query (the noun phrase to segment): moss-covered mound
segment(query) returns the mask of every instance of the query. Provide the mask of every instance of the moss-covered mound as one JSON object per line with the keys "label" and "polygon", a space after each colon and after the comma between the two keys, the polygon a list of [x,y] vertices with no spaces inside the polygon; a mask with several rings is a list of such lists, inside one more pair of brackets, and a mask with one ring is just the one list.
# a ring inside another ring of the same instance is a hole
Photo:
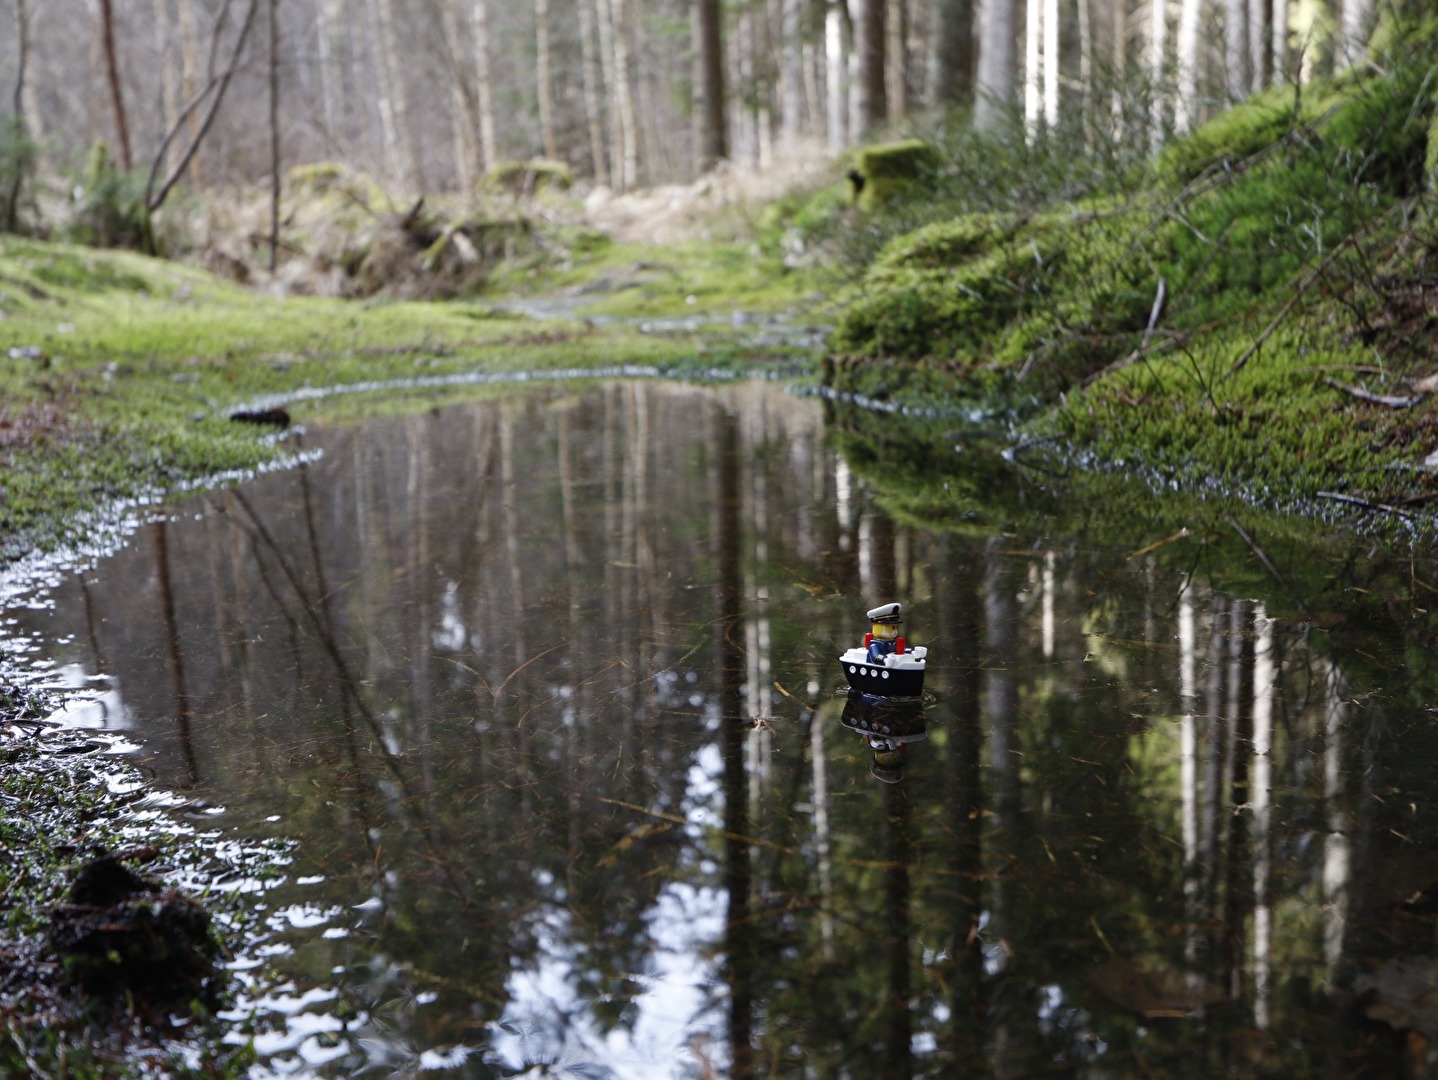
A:
{"label": "moss-covered mound", "polygon": [[1004,412],[1065,441],[1083,461],[1140,468],[1160,484],[1220,489],[1266,504],[1291,506],[1338,498],[1350,505],[1416,506],[1438,488],[1425,458],[1438,448],[1438,411],[1431,400],[1438,364],[1431,328],[1438,319],[1438,283],[1429,268],[1438,233],[1425,185],[1435,88],[1427,32],[1388,36],[1391,52],[1325,83],[1263,94],[1169,146],[1139,181],[1130,170],[1080,192],[1055,190],[1039,205],[1015,200],[1007,211],[994,212],[992,192],[969,200],[950,192],[951,216],[894,239],[869,266],[858,297],[835,332],[830,379],[840,390]]}

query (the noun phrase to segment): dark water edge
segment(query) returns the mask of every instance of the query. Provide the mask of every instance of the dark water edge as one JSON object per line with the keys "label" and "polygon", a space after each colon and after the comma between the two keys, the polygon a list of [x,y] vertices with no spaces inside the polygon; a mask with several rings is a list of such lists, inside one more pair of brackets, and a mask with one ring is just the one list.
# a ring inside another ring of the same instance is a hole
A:
{"label": "dark water edge", "polygon": [[[242,836],[294,841],[292,871],[260,900],[269,927],[243,964],[249,993],[232,1018],[256,1028],[262,1075],[432,1068],[433,1075],[502,1076],[549,1063],[559,1075],[1017,1075],[1394,1075],[1425,1060],[1433,1020],[1412,988],[1431,984],[1438,844],[1426,798],[1433,733],[1433,559],[1412,548],[1197,512],[1179,525],[1150,498],[1075,498],[1072,485],[962,439],[912,438],[900,424],[785,395],[778,387],[619,383],[543,390],[312,436],[322,455],[302,468],[179,502],[86,572],[55,579],[45,603],[8,612],[11,640],[28,640],[79,693],[63,716],[78,729],[122,734],[150,781]],[[840,696],[836,654],[863,634],[865,607],[902,598],[912,639],[932,648],[927,704],[895,718]]]}

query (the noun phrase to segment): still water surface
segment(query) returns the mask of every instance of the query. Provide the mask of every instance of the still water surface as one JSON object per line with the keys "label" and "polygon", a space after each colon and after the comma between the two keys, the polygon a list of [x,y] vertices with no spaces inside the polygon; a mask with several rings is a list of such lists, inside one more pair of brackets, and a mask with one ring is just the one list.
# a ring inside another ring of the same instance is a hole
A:
{"label": "still water surface", "polygon": [[[936,533],[892,522],[826,439],[824,406],[771,387],[620,383],[547,389],[309,436],[317,463],[179,503],[120,552],[56,588],[52,608],[13,613],[13,629],[40,636],[86,697],[67,712],[70,722],[125,731],[155,784],[223,811],[221,827],[298,841],[286,879],[265,892],[270,934],[253,955],[275,965],[279,980],[242,970],[264,1075],[609,1076],[1389,1076],[1422,1063],[1438,1012],[1423,996],[1438,982],[1432,630],[1415,594],[1375,598],[1364,584],[1373,551],[1316,571],[1288,552],[1281,576],[1323,582],[1323,614],[1298,620],[1268,597],[1225,592],[1213,550],[1189,560],[1136,553],[1158,537],[1138,534],[1120,551],[1053,524]],[[845,699],[835,656],[863,636],[868,606],[904,600],[908,639],[931,647],[925,703],[893,715]],[[1438,579],[1415,559],[1411,581]]]}

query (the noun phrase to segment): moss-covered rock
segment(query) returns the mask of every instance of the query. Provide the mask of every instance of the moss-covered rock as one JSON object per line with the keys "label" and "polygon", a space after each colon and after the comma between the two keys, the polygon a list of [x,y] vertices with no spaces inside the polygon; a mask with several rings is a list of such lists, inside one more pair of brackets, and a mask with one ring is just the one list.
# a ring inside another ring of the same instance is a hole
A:
{"label": "moss-covered rock", "polygon": [[850,178],[854,200],[863,211],[880,210],[889,202],[911,196],[930,185],[942,162],[937,149],[925,140],[910,139],[896,142],[877,144],[863,148],[858,152]]}

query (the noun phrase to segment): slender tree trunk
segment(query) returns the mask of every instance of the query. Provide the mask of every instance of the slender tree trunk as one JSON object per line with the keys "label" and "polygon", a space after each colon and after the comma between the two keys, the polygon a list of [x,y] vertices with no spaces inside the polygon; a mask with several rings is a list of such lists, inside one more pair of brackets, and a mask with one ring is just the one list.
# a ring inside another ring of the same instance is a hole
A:
{"label": "slender tree trunk", "polygon": [[471,11],[476,84],[476,98],[479,116],[481,167],[485,170],[491,169],[497,164],[498,156],[496,124],[489,53],[490,32],[487,0],[472,0]]}
{"label": "slender tree trunk", "polygon": [[1271,82],[1275,85],[1282,85],[1288,79],[1288,57],[1287,40],[1289,28],[1289,13],[1287,0],[1273,0],[1272,12],[1271,59]]}
{"label": "slender tree trunk", "polygon": [[559,156],[555,127],[552,87],[549,9],[549,0],[535,0],[536,36],[536,73],[539,116],[544,153],[551,160],[558,160]]}
{"label": "slender tree trunk", "polygon": [[618,106],[619,93],[615,43],[615,23],[613,17],[613,0],[594,0],[604,87],[603,98],[607,106],[607,127],[610,182],[616,190],[625,191],[622,116]]}
{"label": "slender tree trunk", "polygon": [[844,29],[845,19],[844,0],[828,0],[825,18],[825,55],[826,77],[826,125],[828,146],[831,152],[840,152],[848,144],[847,123],[847,92],[846,79],[848,67],[845,52]]}
{"label": "slender tree trunk", "polygon": [[855,140],[862,139],[887,118],[885,67],[885,0],[858,0],[857,17],[854,29],[854,51],[857,62],[857,82],[855,100]]}
{"label": "slender tree trunk", "polygon": [[1167,0],[1151,0],[1149,51],[1149,62],[1151,86],[1150,144],[1156,148],[1164,141],[1168,94],[1166,73],[1168,45],[1167,20]]}
{"label": "slender tree trunk", "polygon": [[277,269],[278,256],[281,182],[281,151],[279,117],[279,67],[278,56],[279,34],[277,10],[278,0],[268,0],[268,70],[270,157],[270,197],[269,270],[272,275]]}
{"label": "slender tree trunk", "polygon": [[1026,0],[1025,8],[1024,113],[1025,129],[1030,139],[1038,133],[1040,118],[1043,114],[1043,91],[1042,20],[1044,0]]}
{"label": "slender tree trunk", "polygon": [[[1348,67],[1362,58],[1371,33],[1374,15],[1374,0],[1341,0],[1341,30],[1338,48],[1338,65],[1340,69]],[[1233,4],[1239,0],[1230,0]]]}
{"label": "slender tree trunk", "polygon": [[1051,131],[1056,129],[1060,120],[1060,70],[1061,60],[1059,0],[1043,0],[1043,89],[1045,121]]}
{"label": "slender tree trunk", "polygon": [[1248,93],[1256,93],[1268,85],[1272,75],[1272,60],[1271,39],[1273,26],[1271,15],[1270,0],[1249,0],[1248,22],[1249,42],[1249,78]]}
{"label": "slender tree trunk", "polygon": [[[185,102],[194,101],[199,88],[199,36],[194,13],[195,0],[179,0],[178,17],[181,45],[181,95]],[[194,188],[202,188],[205,184],[204,161],[203,157],[198,151],[193,154],[189,170],[190,182]],[[191,113],[189,121],[189,137],[191,144],[197,143],[199,137],[200,113],[196,110]]]}
{"label": "slender tree trunk", "polygon": [[977,99],[975,107],[975,124],[982,130],[993,130],[1002,122],[1004,115],[1014,104],[1016,86],[1017,62],[1015,47],[1016,33],[1016,0],[979,0],[979,25],[981,29],[977,75]]}
{"label": "slender tree trunk", "polygon": [[890,124],[897,125],[904,120],[908,112],[908,89],[909,69],[908,56],[909,10],[906,0],[887,0],[887,9],[885,13],[886,52],[886,115]]}
{"label": "slender tree trunk", "polygon": [[1182,0],[1177,35],[1177,91],[1174,122],[1176,132],[1182,134],[1191,129],[1198,121],[1200,44],[1199,37],[1202,0]]}
{"label": "slender tree trunk", "polygon": [[26,81],[29,47],[29,22],[26,0],[16,0],[15,8],[17,65],[12,104],[13,114],[13,136],[20,144],[15,147],[16,159],[13,164],[13,174],[10,178],[10,188],[5,197],[3,229],[8,232],[16,232],[19,221],[19,205],[26,171],[23,161],[25,150],[23,143],[28,139],[28,134],[25,111]]}
{"label": "slender tree trunk", "polygon": [[398,147],[398,136],[392,86],[392,75],[389,64],[389,52],[384,41],[385,33],[382,12],[386,0],[366,0],[368,20],[377,93],[376,103],[380,125],[383,170],[391,183],[401,182],[402,167]]}
{"label": "slender tree trunk", "polygon": [[637,120],[633,98],[627,9],[626,0],[610,0],[613,19],[613,33],[615,80],[614,84],[616,108],[620,120],[622,166],[620,185],[624,191],[636,186],[638,178],[638,141]]}
{"label": "slender tree trunk", "polygon": [[1093,112],[1093,58],[1094,40],[1090,0],[1077,0],[1077,29],[1079,45],[1079,78],[1081,99],[1080,108],[1085,137],[1085,145],[1089,145]]}
{"label": "slender tree trunk", "polygon": [[589,0],[578,0],[584,99],[593,172],[596,182],[603,185],[611,183],[605,149],[605,130],[601,75],[599,66],[595,24],[595,10]]}
{"label": "slender tree trunk", "polygon": [[[325,139],[332,149],[338,142],[335,102],[333,37],[339,11],[332,9],[331,0],[319,0],[316,10],[316,49],[321,101],[321,114]],[[445,11],[447,17],[450,13],[450,8],[447,2]]]}
{"label": "slender tree trunk", "polygon": [[474,107],[467,85],[468,56],[463,43],[460,14],[456,0],[444,0],[442,14],[451,71],[450,88],[450,113],[452,154],[455,166],[455,176],[461,191],[467,194],[472,193],[476,179],[475,168],[479,151],[475,136]]}
{"label": "slender tree trunk", "polygon": [[951,106],[971,104],[975,88],[975,77],[974,0],[934,0],[931,23],[932,50],[929,55],[927,86],[929,103],[935,106]]}
{"label": "slender tree trunk", "polygon": [[404,65],[397,52],[401,37],[395,18],[395,0],[379,0],[381,35],[379,47],[383,54],[392,111],[392,125],[396,152],[400,164],[401,184],[410,192],[424,189],[424,178],[422,164],[413,130]]}
{"label": "slender tree trunk", "polygon": [[784,153],[792,155],[796,150],[802,127],[803,83],[802,0],[783,0],[781,15],[780,125],[781,143]]}
{"label": "slender tree trunk", "polygon": [[697,60],[695,113],[700,117],[696,170],[702,174],[729,156],[725,106],[723,50],[721,23],[720,0],[697,0],[693,10]]}
{"label": "slender tree trunk", "polygon": [[121,167],[127,172],[133,168],[133,160],[127,116],[122,92],[115,40],[112,0],[98,0],[101,19],[101,38]]}
{"label": "slender tree trunk", "polygon": [[[155,63],[159,76],[159,97],[158,101],[161,133],[166,132],[172,127],[179,110],[179,87],[174,67],[170,59],[170,45],[172,30],[168,0],[153,0],[153,25],[155,48]],[[167,160],[166,169],[171,164]]]}

